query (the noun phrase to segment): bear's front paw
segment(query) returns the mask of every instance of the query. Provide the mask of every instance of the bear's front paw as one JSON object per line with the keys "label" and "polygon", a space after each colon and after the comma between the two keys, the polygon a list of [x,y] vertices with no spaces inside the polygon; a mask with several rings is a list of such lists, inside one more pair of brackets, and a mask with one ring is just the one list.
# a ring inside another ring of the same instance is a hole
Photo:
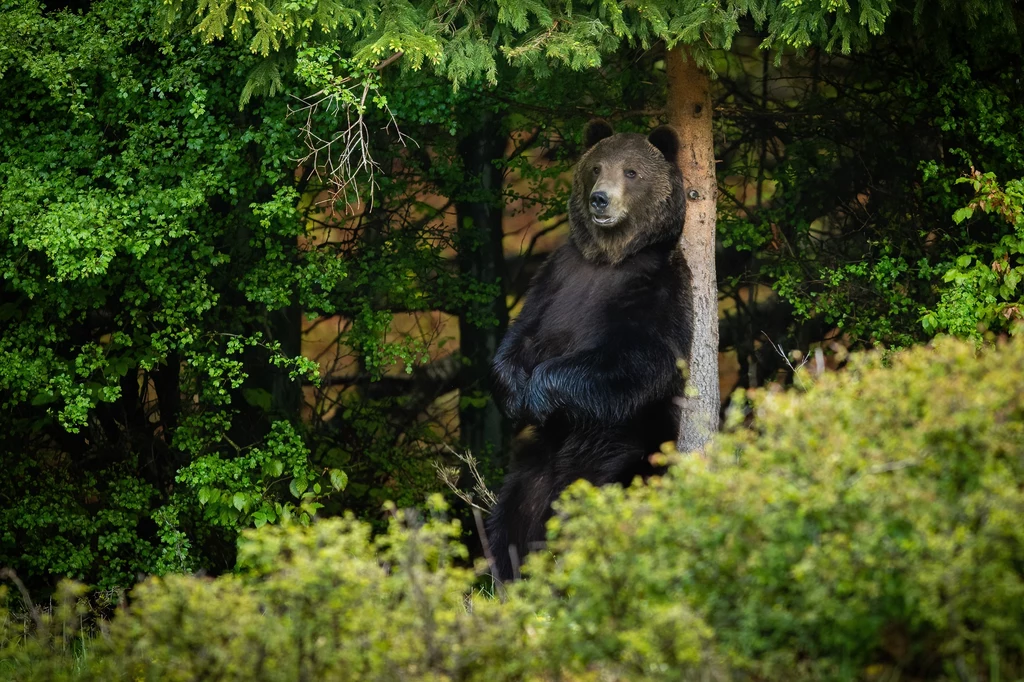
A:
{"label": "bear's front paw", "polygon": [[525,389],[515,394],[508,396],[503,400],[499,402],[499,406],[503,412],[518,430],[528,418],[525,398],[526,394]]}
{"label": "bear's front paw", "polygon": [[554,410],[554,406],[552,402],[549,398],[543,391],[534,389],[529,392],[527,398],[524,408],[524,417],[527,422],[537,425],[543,425]]}
{"label": "bear's front paw", "polygon": [[543,424],[558,406],[556,391],[555,358],[542,363],[535,368],[531,376],[525,395],[525,407],[527,421],[539,425]]}
{"label": "bear's front paw", "polygon": [[502,412],[514,422],[519,423],[524,415],[526,393],[529,377],[523,369],[505,361],[500,361],[495,363],[492,376],[492,384],[493,394],[498,405]]}

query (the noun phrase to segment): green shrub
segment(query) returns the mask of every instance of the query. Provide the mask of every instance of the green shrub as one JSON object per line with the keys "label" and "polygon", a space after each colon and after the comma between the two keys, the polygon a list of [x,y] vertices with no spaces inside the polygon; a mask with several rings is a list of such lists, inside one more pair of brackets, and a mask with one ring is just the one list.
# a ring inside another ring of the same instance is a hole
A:
{"label": "green shrub", "polygon": [[[891,356],[879,353],[856,357],[848,370],[812,379],[803,375],[792,392],[756,391],[745,405],[755,417],[753,426],[740,426],[744,407],[734,407],[733,428],[719,438],[707,460],[684,457],[665,479],[625,491],[576,485],[561,502],[552,551],[531,566],[536,582],[580,594],[570,601],[580,616],[604,619],[595,629],[608,638],[618,621],[608,612],[617,588],[630,595],[630,619],[650,623],[674,603],[687,604],[714,630],[713,643],[729,665],[767,679],[854,679],[887,668],[940,679],[1011,679],[1009,672],[1021,673],[1024,633],[1024,343],[1016,342],[975,355],[973,346],[948,340]],[[583,604],[596,593],[605,600],[586,609]],[[567,608],[564,603],[550,602],[548,608]]]}
{"label": "green shrub", "polygon": [[[59,638],[60,622],[45,621],[50,636],[31,639],[32,656],[8,634],[0,648],[0,678],[5,664],[16,680],[49,679],[32,660],[46,650],[51,658],[62,658],[81,680],[241,681],[486,679],[521,665],[516,659],[525,630],[517,621],[519,609],[474,592],[476,573],[465,565],[467,550],[459,541],[460,523],[437,517],[421,520],[412,512],[394,512],[387,532],[372,539],[370,525],[350,517],[323,520],[308,528],[290,524],[247,532],[239,546],[239,571],[214,579],[177,575],[150,578],[133,589],[130,607],[87,643],[88,656],[74,659]],[[445,504],[438,497],[430,504],[439,511]]]}
{"label": "green shrub", "polygon": [[[85,591],[84,586],[65,580],[56,591],[49,608],[34,607],[26,611],[23,607],[16,610],[6,609],[10,595],[7,585],[0,585],[0,680],[61,682],[81,679],[89,644],[90,633],[83,626],[89,610],[82,598]],[[11,577],[4,569],[0,577]]]}
{"label": "green shrub", "polygon": [[[815,377],[800,373],[793,391],[757,391],[742,399],[708,457],[680,457],[666,477],[627,490],[575,484],[559,502],[547,551],[530,555],[525,580],[510,587],[503,600],[483,590],[476,570],[469,568],[458,522],[446,521],[438,499],[430,519],[394,512],[388,531],[374,539],[367,525],[350,518],[322,521],[310,527],[268,527],[246,533],[236,574],[215,579],[175,576],[149,579],[133,591],[130,608],[76,649],[45,616],[40,637],[20,638],[17,623],[0,613],[0,671],[15,679],[150,680],[639,680],[1013,680],[1024,674],[1024,343],[1014,342],[975,353],[974,346],[944,340],[931,348],[855,357],[846,371]],[[62,618],[76,617],[74,608],[63,606]]]}

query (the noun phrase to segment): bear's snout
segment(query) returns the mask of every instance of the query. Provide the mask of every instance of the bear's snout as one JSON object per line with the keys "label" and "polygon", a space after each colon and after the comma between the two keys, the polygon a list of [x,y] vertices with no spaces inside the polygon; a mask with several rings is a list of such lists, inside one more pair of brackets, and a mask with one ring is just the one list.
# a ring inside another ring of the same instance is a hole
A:
{"label": "bear's snout", "polygon": [[589,195],[589,211],[591,221],[596,225],[605,228],[618,224],[624,216],[625,211],[622,205],[622,197],[618,187],[611,186],[606,182],[599,182],[592,190]]}

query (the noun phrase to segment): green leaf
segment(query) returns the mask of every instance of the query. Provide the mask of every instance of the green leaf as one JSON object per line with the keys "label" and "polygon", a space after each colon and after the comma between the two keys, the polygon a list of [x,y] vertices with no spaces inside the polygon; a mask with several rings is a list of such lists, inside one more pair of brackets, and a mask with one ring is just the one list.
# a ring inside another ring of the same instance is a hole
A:
{"label": "green leaf", "polygon": [[242,391],[243,398],[251,405],[259,408],[266,412],[270,412],[272,401],[272,395],[267,391],[263,389],[259,389],[247,388]]}
{"label": "green leaf", "polygon": [[1024,274],[1024,267],[1012,268],[1007,272],[1004,279],[1004,283],[1009,292],[1014,293],[1022,278],[1022,274]]}
{"label": "green leaf", "polygon": [[953,215],[953,220],[956,224],[960,224],[965,220],[970,218],[973,216],[974,210],[972,207],[964,207],[955,211]]}
{"label": "green leaf", "polygon": [[118,376],[125,376],[132,367],[132,362],[130,358],[126,357],[121,357],[112,362],[112,367]]}
{"label": "green leaf", "polygon": [[337,469],[330,469],[329,472],[330,481],[333,488],[338,491],[342,491],[346,488],[348,481],[347,474],[341,470]]}
{"label": "green leaf", "polygon": [[246,504],[246,498],[245,494],[240,492],[236,492],[233,497],[233,505],[238,511],[242,511]]}

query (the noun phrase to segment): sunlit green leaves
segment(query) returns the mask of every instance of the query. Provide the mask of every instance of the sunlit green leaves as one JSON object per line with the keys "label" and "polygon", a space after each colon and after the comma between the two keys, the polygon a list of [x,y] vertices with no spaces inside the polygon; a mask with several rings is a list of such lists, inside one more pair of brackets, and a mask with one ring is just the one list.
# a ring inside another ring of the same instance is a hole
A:
{"label": "sunlit green leaves", "polygon": [[[283,100],[246,115],[238,112],[238,98],[258,60],[235,46],[212,46],[181,32],[165,38],[155,26],[152,4],[105,0],[80,13],[43,11],[35,2],[0,10],[0,397],[0,483],[13,494],[2,506],[8,533],[0,539],[0,563],[21,567],[28,579],[44,582],[66,573],[106,586],[130,584],[138,573],[195,568],[206,543],[257,522],[274,522],[291,509],[276,509],[277,497],[287,499],[287,482],[270,489],[288,468],[315,479],[303,440],[244,441],[238,450],[228,443],[235,413],[246,410],[267,417],[280,406],[250,379],[253,369],[303,383],[319,381],[319,366],[268,340],[257,324],[268,310],[292,304],[303,281],[309,291],[339,271],[322,265],[303,270],[295,239],[303,232],[294,175],[295,141]],[[229,470],[241,477],[233,488],[217,478],[216,458],[232,459],[242,448],[256,452]],[[309,519],[327,487],[317,497],[296,502],[295,514]],[[174,484],[177,469],[191,463],[201,469],[184,473],[197,485]],[[35,559],[22,556],[32,546]]]}
{"label": "sunlit green leaves", "polygon": [[199,456],[178,473],[177,480],[195,491],[196,499],[203,508],[207,519],[214,524],[232,529],[275,522],[280,518],[295,518],[307,524],[322,505],[322,501],[330,492],[342,490],[347,480],[342,472],[334,470],[329,474],[330,489],[326,491],[319,481],[321,475],[311,467],[309,453],[299,433],[286,422],[276,421],[263,446],[241,449],[229,457],[213,454]]}
{"label": "sunlit green leaves", "polygon": [[348,482],[348,477],[344,472],[338,469],[330,469],[329,474],[331,485],[338,491],[344,490]]}
{"label": "sunlit green leaves", "polygon": [[996,242],[970,244],[949,266],[942,278],[945,287],[936,306],[922,315],[921,324],[930,331],[946,331],[961,336],[979,339],[992,332],[1012,329],[1016,322],[1024,318],[1024,293],[1018,289],[1024,274],[1024,181],[1012,180],[1001,186],[994,174],[975,171],[969,176],[958,180],[958,184],[970,184],[976,194],[970,204],[957,210],[951,218],[958,224],[970,220],[978,211],[1009,225],[1010,233],[1004,235]]}

